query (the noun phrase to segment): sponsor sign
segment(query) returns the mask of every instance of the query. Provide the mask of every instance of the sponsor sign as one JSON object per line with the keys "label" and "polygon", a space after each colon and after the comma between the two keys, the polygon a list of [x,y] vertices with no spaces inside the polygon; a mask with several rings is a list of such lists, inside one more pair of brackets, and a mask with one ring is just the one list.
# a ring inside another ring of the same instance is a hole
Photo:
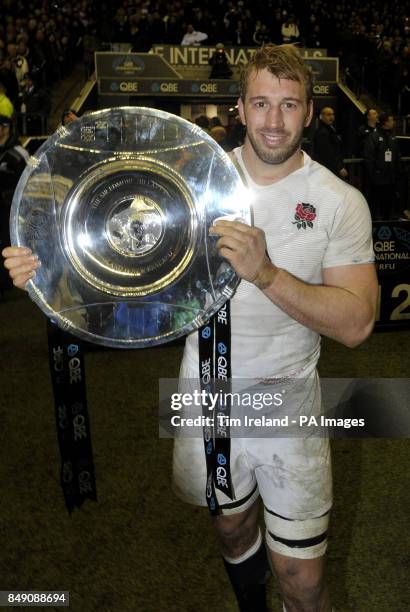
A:
{"label": "sponsor sign", "polygon": [[205,97],[216,96],[237,97],[239,94],[239,82],[228,80],[196,80],[174,79],[135,79],[101,78],[99,84],[99,93],[106,95],[119,95],[123,94],[128,95],[151,96],[178,96]]}
{"label": "sponsor sign", "polygon": [[[153,53],[162,57],[170,64],[176,67],[181,66],[207,66],[210,58],[215,51],[215,47],[206,47],[204,46],[196,47],[173,45],[153,45],[152,50]],[[259,47],[235,47],[225,46],[225,52],[231,65],[236,66],[248,63],[258,48]],[[308,58],[322,58],[327,56],[327,51],[324,49],[300,49],[303,57]]]}
{"label": "sponsor sign", "polygon": [[[165,96],[202,97],[239,97],[239,82],[231,80],[191,80],[181,79],[141,78],[124,79],[114,78],[101,78],[99,82],[99,91],[100,95],[132,95],[158,97]],[[325,83],[315,83],[313,92],[315,97],[336,97],[337,84],[332,82]]]}
{"label": "sponsor sign", "polygon": [[181,78],[175,70],[164,58],[158,55],[146,53],[125,53],[103,52],[96,52],[95,56],[96,76],[98,80],[104,77],[120,78],[125,80],[146,77]]}
{"label": "sponsor sign", "polygon": [[373,222],[373,240],[379,283],[379,297],[376,321],[378,325],[410,325],[410,223],[397,221]]}

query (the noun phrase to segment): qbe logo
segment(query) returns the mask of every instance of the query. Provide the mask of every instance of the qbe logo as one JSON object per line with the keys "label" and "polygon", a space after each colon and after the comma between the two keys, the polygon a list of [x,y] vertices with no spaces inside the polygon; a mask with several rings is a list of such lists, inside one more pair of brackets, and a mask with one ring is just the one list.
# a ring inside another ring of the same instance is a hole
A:
{"label": "qbe logo", "polygon": [[221,453],[219,453],[217,457],[217,462],[218,460],[219,465],[226,465],[227,461],[225,456]]}
{"label": "qbe logo", "polygon": [[224,355],[227,353],[227,349],[226,345],[222,342],[219,342],[217,348],[218,348],[218,352],[220,355]]}
{"label": "qbe logo", "polygon": [[69,357],[76,357],[74,356],[78,353],[79,347],[79,346],[75,344],[70,344],[67,349]]}
{"label": "qbe logo", "polygon": [[206,447],[206,452],[209,456],[212,452],[213,446],[212,444],[212,441],[209,441]]}
{"label": "qbe logo", "polygon": [[203,329],[201,334],[203,339],[209,339],[211,335],[211,330],[210,326],[208,326]]}
{"label": "qbe logo", "polygon": [[392,233],[389,227],[387,226],[383,226],[379,228],[378,233],[378,238],[384,240],[388,240],[391,238],[392,234]]}

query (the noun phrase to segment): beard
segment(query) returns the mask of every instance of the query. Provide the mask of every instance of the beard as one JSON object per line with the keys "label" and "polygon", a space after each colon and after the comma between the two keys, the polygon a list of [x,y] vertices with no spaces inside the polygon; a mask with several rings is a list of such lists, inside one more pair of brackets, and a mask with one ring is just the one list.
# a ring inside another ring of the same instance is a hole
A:
{"label": "beard", "polygon": [[[303,126],[300,131],[296,134],[292,140],[282,145],[278,145],[274,147],[270,147],[257,139],[256,135],[248,131],[247,133],[247,137],[254,151],[262,162],[272,165],[278,165],[283,163],[293,156],[299,149],[303,138]],[[272,135],[282,136],[286,136],[289,134],[284,130],[277,130],[272,131]]]}

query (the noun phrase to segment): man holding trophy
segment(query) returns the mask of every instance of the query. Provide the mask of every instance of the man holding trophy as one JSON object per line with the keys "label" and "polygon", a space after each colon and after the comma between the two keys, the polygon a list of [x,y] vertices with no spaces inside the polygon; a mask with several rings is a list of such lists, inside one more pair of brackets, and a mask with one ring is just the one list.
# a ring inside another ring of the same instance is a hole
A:
{"label": "man holding trophy", "polygon": [[[247,130],[245,144],[232,153],[254,197],[254,226],[231,220],[218,220],[209,232],[216,237],[218,251],[231,265],[242,280],[230,303],[231,349],[232,378],[265,379],[303,379],[305,397],[312,412],[320,406],[320,392],[316,368],[320,352],[320,335],[325,335],[350,347],[358,346],[371,332],[375,317],[377,286],[371,237],[371,220],[367,205],[361,194],[301,151],[302,134],[312,119],[312,74],[293,45],[268,45],[257,51],[242,75],[239,114]],[[261,612],[266,610],[265,585],[271,566],[276,573],[287,612],[330,612],[332,608],[323,577],[326,538],[332,495],[329,440],[323,437],[265,439],[232,439],[229,468],[235,499],[218,490],[216,494],[217,509],[212,519],[219,537],[225,566],[242,612]],[[174,484],[177,494],[190,503],[206,505],[207,465],[202,438],[181,438],[176,441],[174,455]],[[5,265],[16,286],[22,289],[41,264],[28,249],[14,246],[4,249]],[[181,379],[198,379],[199,348],[197,332],[188,335],[181,370]],[[264,505],[266,549],[258,524],[259,499]]]}

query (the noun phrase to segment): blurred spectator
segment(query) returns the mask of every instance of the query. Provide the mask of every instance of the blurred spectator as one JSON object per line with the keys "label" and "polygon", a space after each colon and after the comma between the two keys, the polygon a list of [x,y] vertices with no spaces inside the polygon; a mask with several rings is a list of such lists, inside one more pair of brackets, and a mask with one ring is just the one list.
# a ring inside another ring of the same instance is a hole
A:
{"label": "blurred spectator", "polygon": [[283,43],[294,43],[300,40],[300,34],[298,26],[295,19],[295,15],[290,15],[284,22],[281,28],[282,39]]}
{"label": "blurred spectator", "polygon": [[242,145],[244,143],[246,132],[246,128],[242,123],[239,115],[234,116],[230,116],[229,119],[226,142],[227,144],[227,150],[232,150],[237,147]]}
{"label": "blurred spectator", "polygon": [[372,133],[377,130],[378,122],[378,111],[373,108],[369,108],[366,112],[365,116],[366,122],[359,127],[357,137],[357,145],[356,149],[359,156],[363,156],[364,152],[364,145],[368,135]]}
{"label": "blurred spectator", "polygon": [[75,110],[71,109],[65,109],[62,114],[61,120],[61,124],[64,126],[78,119],[80,117],[79,116]]}
{"label": "blurred spectator", "polygon": [[129,20],[124,7],[118,8],[114,17],[112,26],[113,28],[112,37],[113,35],[113,41],[119,43],[124,43],[128,42],[129,38]]}
{"label": "blurred spectator", "polygon": [[19,95],[21,104],[20,108],[22,119],[22,127],[21,132],[27,135],[32,135],[45,133],[47,124],[47,121],[51,106],[49,97],[47,93],[43,88],[36,84],[32,76],[27,74],[21,85],[22,85],[21,91]]}
{"label": "blurred spectator", "polygon": [[28,63],[25,57],[18,55],[17,50],[17,45],[13,43],[12,45],[11,43],[7,45],[7,49],[8,57],[13,67],[19,87],[21,87],[21,83],[28,72],[29,68]]}
{"label": "blurred spectator", "polygon": [[4,55],[4,51],[0,49],[0,81],[4,86],[6,90],[6,94],[13,104],[14,106],[17,101],[19,89],[18,82],[12,65],[11,60]]}
{"label": "blurred spectator", "polygon": [[271,41],[275,44],[280,44],[282,41],[282,32],[281,34],[282,26],[282,14],[280,9],[279,8],[275,10],[275,12],[273,20],[271,24]]}
{"label": "blurred spectator", "polygon": [[215,116],[209,119],[209,128],[211,129],[214,127],[220,127],[222,126],[222,122],[220,118],[217,116]]}
{"label": "blurred spectator", "polygon": [[95,68],[94,65],[94,53],[99,50],[102,42],[98,34],[96,24],[90,24],[86,29],[83,39],[83,58],[85,70],[86,78],[89,78],[93,73]]}
{"label": "blurred spectator", "polygon": [[342,140],[334,125],[335,121],[335,113],[333,108],[329,107],[323,107],[320,113],[318,128],[314,134],[312,155],[313,159],[325,166],[340,178],[347,179],[348,173],[343,162]]}
{"label": "blurred spectator", "polygon": [[[9,220],[11,204],[14,191],[20,177],[26,165],[29,155],[21,145],[18,139],[13,133],[11,120],[8,116],[0,115],[0,252],[6,246],[10,245],[9,228]],[[11,286],[8,276],[2,265],[0,268],[0,291]]]}
{"label": "blurred spectator", "polygon": [[6,89],[2,82],[0,85],[0,115],[9,117],[10,119],[14,113],[14,109],[13,105],[11,101],[8,97],[6,93]]}
{"label": "blurred spectator", "polygon": [[181,45],[186,46],[199,46],[202,42],[208,38],[208,34],[194,30],[192,24],[188,24],[186,32],[184,35],[181,42]]}
{"label": "blurred spectator", "polygon": [[13,125],[12,121],[8,116],[0,115],[0,161],[1,183],[2,189],[14,189],[29,157],[28,152],[21,146],[17,137],[13,133]]}
{"label": "blurred spectator", "polygon": [[250,46],[251,42],[248,31],[244,27],[244,23],[242,20],[238,20],[237,25],[235,29],[232,34],[232,44],[235,46]]}
{"label": "blurred spectator", "polygon": [[208,117],[205,115],[199,115],[195,120],[195,124],[208,133],[209,133],[210,124]]}
{"label": "blurred spectator", "polygon": [[400,167],[400,150],[394,132],[395,123],[394,116],[388,113],[381,113],[379,120],[379,128],[368,136],[364,148],[365,167],[368,181],[370,186],[369,202],[373,218],[377,220],[396,218],[398,205],[398,186]]}
{"label": "blurred spectator", "polygon": [[256,24],[252,39],[256,45],[261,46],[270,42],[270,34],[268,29],[265,23],[261,23],[260,21],[257,21]]}
{"label": "blurred spectator", "polygon": [[225,128],[221,125],[216,125],[210,128],[210,135],[225,151],[227,148],[227,132]]}
{"label": "blurred spectator", "polygon": [[306,47],[311,48],[322,48],[326,46],[323,37],[320,25],[319,23],[315,23],[311,31],[307,36],[305,40]]}
{"label": "blurred spectator", "polygon": [[211,71],[209,77],[211,79],[229,79],[232,75],[232,71],[229,65],[229,61],[225,52],[224,45],[221,43],[217,43],[216,48],[209,60],[209,64],[212,66]]}

